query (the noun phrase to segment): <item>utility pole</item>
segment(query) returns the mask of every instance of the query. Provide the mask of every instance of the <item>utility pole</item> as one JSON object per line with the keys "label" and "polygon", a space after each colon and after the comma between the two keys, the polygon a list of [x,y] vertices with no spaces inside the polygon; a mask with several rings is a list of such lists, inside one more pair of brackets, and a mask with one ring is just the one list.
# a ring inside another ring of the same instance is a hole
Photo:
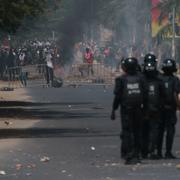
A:
{"label": "utility pole", "polygon": [[94,27],[95,29],[94,25],[95,21],[94,23],[94,0],[91,0],[91,8],[90,6],[91,10],[90,14],[92,15],[90,15],[91,21],[90,19],[91,27],[90,34],[91,40],[94,40]]}
{"label": "utility pole", "polygon": [[147,36],[147,46],[146,48],[147,52],[153,51],[152,50],[152,11],[151,13],[152,5],[152,1],[150,0],[148,1],[147,2],[147,23],[146,27],[147,33],[146,38]]}
{"label": "utility pole", "polygon": [[175,58],[176,53],[175,50],[176,52],[175,41],[175,7],[173,7],[173,12],[172,17],[173,15],[172,20],[172,58]]}
{"label": "utility pole", "polygon": [[55,38],[55,31],[52,31],[52,39],[54,42]]}

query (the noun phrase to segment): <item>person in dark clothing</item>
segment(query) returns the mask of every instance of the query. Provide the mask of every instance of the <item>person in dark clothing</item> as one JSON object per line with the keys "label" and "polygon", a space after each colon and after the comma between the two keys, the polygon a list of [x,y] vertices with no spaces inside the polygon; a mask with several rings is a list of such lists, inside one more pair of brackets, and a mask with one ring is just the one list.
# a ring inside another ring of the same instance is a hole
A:
{"label": "person in dark clothing", "polygon": [[160,112],[161,108],[162,86],[161,80],[159,79],[158,72],[156,67],[157,65],[156,60],[155,62],[152,58],[148,60],[146,59],[145,58],[144,67],[144,72],[145,84],[145,88],[144,109],[143,130],[142,135],[143,139],[142,140],[142,157],[147,159],[148,155],[150,159],[155,159],[159,158],[157,155],[157,143],[158,133],[160,121]]}
{"label": "person in dark clothing", "polygon": [[166,139],[165,158],[170,159],[172,159],[177,158],[172,154],[172,150],[175,132],[175,127],[177,120],[176,114],[177,104],[176,98],[180,92],[180,82],[178,78],[174,74],[177,70],[175,61],[171,59],[165,59],[162,65],[162,69],[163,73],[161,77],[163,84],[163,107],[161,115],[161,120],[159,129],[158,148],[158,153],[161,157],[162,156],[162,152],[163,138],[166,131]]}
{"label": "person in dark clothing", "polygon": [[3,49],[1,50],[0,59],[0,79],[3,80],[4,78],[5,71],[6,67],[6,62],[5,64],[7,57],[7,52]]}
{"label": "person in dark clothing", "polygon": [[111,116],[111,120],[115,120],[116,116],[115,117],[115,112],[118,108],[120,104],[121,108],[121,114],[122,134],[122,141],[123,139],[122,145],[126,152],[125,153],[125,164],[135,164],[140,162],[139,158],[139,154],[141,150],[141,120],[142,114],[143,92],[143,86],[144,82],[143,81],[142,76],[137,73],[137,68],[138,64],[136,58],[128,58],[124,60],[123,67],[125,73],[119,77],[115,80],[115,87],[114,92],[115,96],[114,98]]}
{"label": "person in dark clothing", "polygon": [[12,49],[10,49],[9,54],[7,58],[7,63],[6,61],[8,70],[9,78],[10,81],[15,80],[15,71],[14,67],[15,63],[15,55]]}
{"label": "person in dark clothing", "polygon": [[38,61],[38,70],[39,74],[44,73],[44,64],[43,66],[45,59],[43,55],[43,50],[41,47],[38,52],[39,52]]}

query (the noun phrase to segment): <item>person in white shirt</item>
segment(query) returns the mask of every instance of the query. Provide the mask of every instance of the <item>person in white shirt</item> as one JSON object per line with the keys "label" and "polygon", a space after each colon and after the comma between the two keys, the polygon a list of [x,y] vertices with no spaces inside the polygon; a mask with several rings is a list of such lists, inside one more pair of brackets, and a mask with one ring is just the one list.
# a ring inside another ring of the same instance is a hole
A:
{"label": "person in white shirt", "polygon": [[45,60],[46,62],[46,81],[48,86],[52,85],[50,86],[52,86],[54,75],[53,66],[52,57],[51,53],[47,51],[46,54]]}

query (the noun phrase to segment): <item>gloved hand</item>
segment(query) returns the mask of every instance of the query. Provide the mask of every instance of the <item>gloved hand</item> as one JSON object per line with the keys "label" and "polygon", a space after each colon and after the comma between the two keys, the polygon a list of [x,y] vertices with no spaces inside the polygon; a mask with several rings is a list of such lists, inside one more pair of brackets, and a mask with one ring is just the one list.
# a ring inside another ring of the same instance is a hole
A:
{"label": "gloved hand", "polygon": [[112,110],[111,115],[111,120],[115,120],[116,119],[115,110]]}

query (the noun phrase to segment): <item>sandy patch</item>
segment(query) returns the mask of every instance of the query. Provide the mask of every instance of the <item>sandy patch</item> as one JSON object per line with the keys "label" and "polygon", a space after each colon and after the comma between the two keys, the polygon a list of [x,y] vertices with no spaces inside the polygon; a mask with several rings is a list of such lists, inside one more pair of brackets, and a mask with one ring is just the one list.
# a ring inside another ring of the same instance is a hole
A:
{"label": "sandy patch", "polygon": [[21,88],[17,89],[12,90],[14,91],[0,91],[0,98],[1,100],[10,101],[30,101],[32,100],[31,96],[27,95],[27,93],[25,89]]}

